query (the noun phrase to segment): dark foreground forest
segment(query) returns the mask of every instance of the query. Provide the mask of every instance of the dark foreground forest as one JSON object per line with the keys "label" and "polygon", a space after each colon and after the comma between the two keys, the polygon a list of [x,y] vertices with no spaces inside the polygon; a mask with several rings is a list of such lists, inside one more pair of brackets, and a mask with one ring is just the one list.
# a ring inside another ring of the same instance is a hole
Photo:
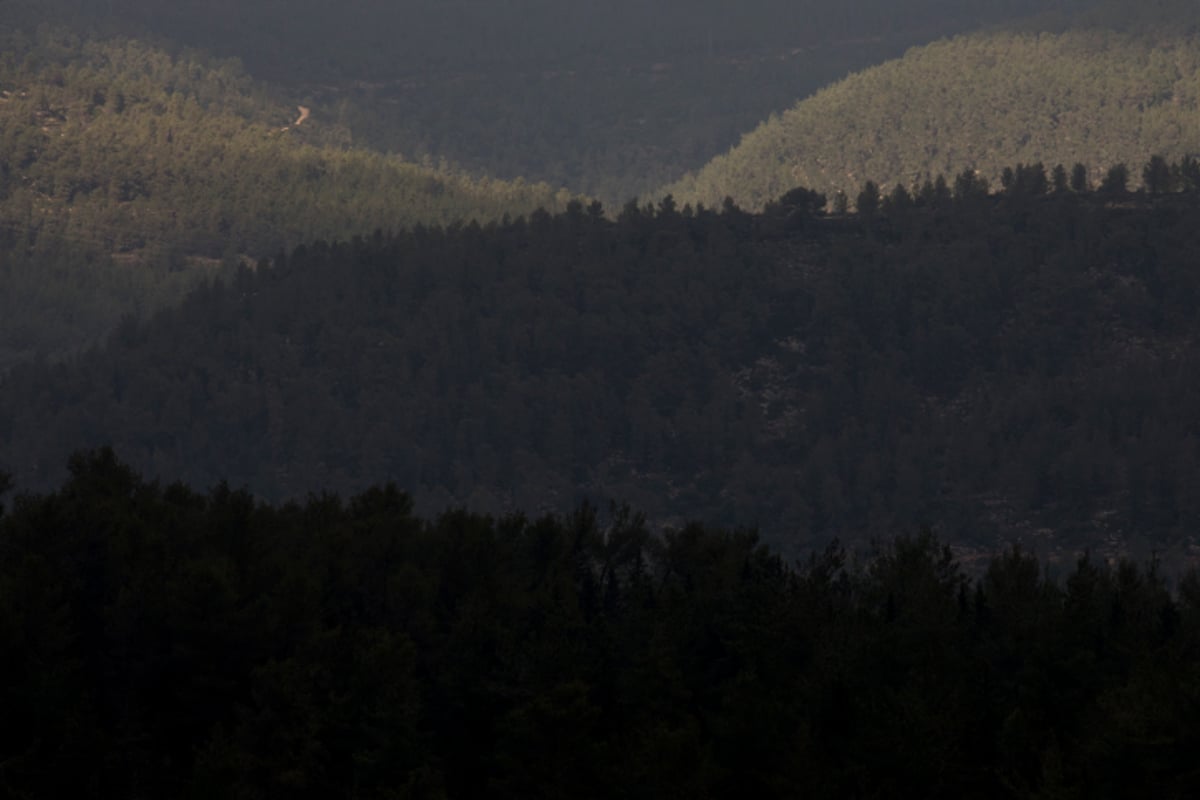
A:
{"label": "dark foreground forest", "polygon": [[411,493],[422,515],[461,505],[482,512],[565,513],[582,501],[631,503],[657,523],[694,518],[721,525],[758,525],[772,545],[790,552],[930,525],[957,545],[987,549],[1011,540],[1068,564],[1082,548],[1183,562],[1196,556],[1200,474],[1200,269],[1200,165],[1153,162],[1090,177],[1084,169],[1010,168],[994,195],[971,172],[909,190],[863,189],[856,215],[823,212],[820,198],[798,189],[756,216],[738,211],[631,205],[611,220],[597,206],[485,225],[464,224],[305,246],[197,290],[177,309],[122,325],[105,347],[66,362],[19,365],[0,381],[0,463],[24,489],[51,489],[73,449],[110,444],[149,477],[207,488],[222,479],[269,499],[299,498],[316,486],[348,494],[387,479]]}
{"label": "dark foreground forest", "polygon": [[0,797],[452,798],[961,797],[1189,798],[1200,780],[1200,581],[1193,570],[1170,592],[1154,567],[1080,559],[1061,581],[1048,580],[1038,562],[1016,549],[997,557],[975,582],[928,533],[903,537],[854,558],[836,546],[793,566],[768,551],[753,533],[698,526],[656,532],[628,511],[599,514],[586,507],[563,517],[486,517],[459,511],[421,520],[406,495],[387,485],[344,500],[328,493],[288,505],[266,505],[222,485],[206,493],[145,482],[107,450],[74,456],[66,485],[48,494],[19,496],[0,524]]}

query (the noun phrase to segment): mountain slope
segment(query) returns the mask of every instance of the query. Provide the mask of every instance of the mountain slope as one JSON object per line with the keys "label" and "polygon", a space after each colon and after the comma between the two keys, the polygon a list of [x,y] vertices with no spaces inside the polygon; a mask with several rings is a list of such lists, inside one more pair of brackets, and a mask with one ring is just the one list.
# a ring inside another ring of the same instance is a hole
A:
{"label": "mountain slope", "polygon": [[995,185],[1003,168],[1014,163],[1083,164],[1095,175],[1119,162],[1141,163],[1149,151],[1175,158],[1200,151],[1200,38],[1194,35],[1130,34],[1090,29],[1053,33],[998,32],[960,37],[911,50],[904,58],[856,74],[763,123],[731,151],[668,189],[682,202],[718,203],[727,195],[746,206],[759,207],[797,185],[853,197],[865,181],[909,186],[937,174],[951,176],[972,168]]}
{"label": "mountain slope", "polygon": [[8,50],[0,64],[3,182],[0,218],[9,221],[29,216],[53,226],[56,222],[68,236],[91,239],[115,231],[136,241],[113,241],[115,248],[136,248],[140,241],[164,240],[187,251],[217,256],[226,251],[261,254],[308,239],[422,222],[443,224],[462,219],[490,219],[562,203],[548,187],[473,180],[366,151],[335,146],[342,131],[317,118],[295,124],[302,114],[272,98],[267,89],[250,81],[231,64],[210,65],[196,55],[172,56],[132,41],[91,42],[56,33]]}
{"label": "mountain slope", "polygon": [[546,186],[474,178],[343,145],[345,131],[319,117],[307,119],[270,89],[249,79],[234,63],[214,63],[195,53],[175,56],[133,40],[86,41],[58,29],[44,29],[34,38],[5,35],[0,53],[0,264],[8,291],[0,293],[0,370],[20,356],[58,353],[86,343],[110,327],[122,311],[136,311],[179,296],[190,267],[262,257],[313,238],[350,235],[411,225],[528,213],[540,207],[561,208],[567,196]]}

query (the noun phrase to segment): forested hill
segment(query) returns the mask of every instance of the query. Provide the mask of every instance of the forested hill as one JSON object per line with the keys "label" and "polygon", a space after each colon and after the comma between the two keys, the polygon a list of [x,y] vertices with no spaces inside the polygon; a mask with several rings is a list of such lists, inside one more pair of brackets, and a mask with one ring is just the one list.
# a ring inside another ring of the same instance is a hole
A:
{"label": "forested hill", "polygon": [[287,87],[325,121],[336,120],[351,127],[356,143],[419,160],[446,161],[477,174],[548,183],[614,203],[657,190],[722,153],[769,114],[852,72],[898,56],[912,45],[1042,10],[1068,11],[1092,4],[1090,0],[757,0],[635,0],[564,3],[547,0],[83,0],[6,0],[0,22],[33,29],[45,23],[69,27],[90,38],[120,36],[197,48],[214,55],[240,58],[251,75]]}
{"label": "forested hill", "polygon": [[397,228],[419,222],[446,224],[459,219],[494,219],[543,207],[560,209],[566,197],[546,186],[475,179],[347,146],[348,132],[318,115],[296,124],[302,113],[266,87],[249,79],[234,62],[213,62],[194,52],[174,55],[126,38],[92,42],[60,29],[43,28],[35,36],[0,32],[0,266],[6,291],[0,292],[0,371],[22,356],[63,352],[84,345],[111,328],[121,313],[151,308],[179,295],[191,272],[247,256],[257,258],[311,239]]}
{"label": "forested hill", "polygon": [[1128,194],[1117,174],[1106,176],[1104,193],[1077,193],[1037,168],[1020,168],[1006,193],[989,197],[969,172],[914,198],[905,192],[865,206],[860,216],[820,216],[810,194],[793,192],[764,216],[679,208],[667,199],[656,209],[627,207],[615,221],[575,204],[559,217],[542,213],[511,223],[430,228],[299,248],[283,259],[194,292],[178,310],[123,324],[105,348],[60,366],[19,366],[0,385],[0,453],[23,487],[54,485],[69,451],[108,442],[148,476],[209,486],[222,478],[267,497],[296,497],[317,487],[346,491],[389,478],[413,492],[419,508],[566,510],[583,498],[625,500],[659,520],[700,519],[760,525],[772,543],[789,549],[839,536],[851,540],[929,523],[964,546],[1017,538],[1050,555],[1075,548],[1152,550],[1188,559],[1200,512],[1196,493],[1200,384],[1197,380],[1200,222],[1195,162],[1172,169],[1156,159],[1146,172],[1158,194]]}
{"label": "forested hill", "polygon": [[232,62],[213,64],[194,54],[175,57],[130,40],[90,41],[61,30],[42,31],[35,40],[13,33],[0,54],[1,175],[0,216],[11,228],[16,222],[36,235],[46,229],[77,240],[108,240],[114,250],[133,251],[146,244],[166,244],[184,253],[218,257],[229,252],[258,256],[313,238],[348,235],[420,222],[445,224],[457,220],[496,219],[562,203],[548,187],[485,181],[441,173],[395,158],[343,146],[348,133],[320,117],[297,124],[299,110],[272,98],[266,88],[250,81]]}
{"label": "forested hill", "polygon": [[840,191],[852,197],[864,180],[910,187],[940,173],[955,174],[970,168],[995,185],[1003,168],[1015,163],[1083,163],[1097,173],[1117,163],[1140,161],[1148,151],[1178,157],[1200,151],[1200,40],[1186,15],[1170,25],[1119,33],[1095,25],[1056,33],[1007,31],[969,35],[916,48],[901,59],[855,74],[763,123],[727,153],[669,189],[681,201],[714,203],[729,195],[747,207],[760,207],[794,185],[810,186],[831,196]]}

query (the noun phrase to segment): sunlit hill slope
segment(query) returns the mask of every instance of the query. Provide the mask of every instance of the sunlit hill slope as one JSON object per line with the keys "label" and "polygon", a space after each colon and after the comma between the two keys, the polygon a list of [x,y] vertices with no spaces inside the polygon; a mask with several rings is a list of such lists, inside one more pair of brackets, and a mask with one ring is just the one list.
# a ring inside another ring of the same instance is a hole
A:
{"label": "sunlit hill slope", "polygon": [[853,75],[763,123],[732,150],[668,189],[681,201],[715,203],[728,196],[749,207],[760,207],[798,184],[832,195],[840,191],[852,198],[865,181],[909,186],[940,174],[950,176],[971,168],[995,184],[1003,167],[1017,163],[1084,164],[1093,176],[1117,163],[1141,164],[1149,152],[1176,158],[1200,150],[1200,40],[1195,35],[1125,34],[1091,28],[1054,34],[1006,32],[965,36],[914,49],[903,58]]}

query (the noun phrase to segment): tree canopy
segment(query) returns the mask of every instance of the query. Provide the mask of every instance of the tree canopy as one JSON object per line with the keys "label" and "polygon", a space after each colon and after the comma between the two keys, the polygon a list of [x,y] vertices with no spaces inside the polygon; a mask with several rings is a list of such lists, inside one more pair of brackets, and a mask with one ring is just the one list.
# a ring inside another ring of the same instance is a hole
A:
{"label": "tree canopy", "polygon": [[758,524],[772,545],[800,550],[837,536],[851,542],[929,523],[966,547],[1020,540],[1040,554],[1066,560],[1077,547],[1187,555],[1200,509],[1191,486],[1200,467],[1195,444],[1200,385],[1186,368],[1197,342],[1197,193],[1191,161],[1173,164],[1169,193],[1054,191],[1043,165],[1017,165],[1005,191],[992,195],[971,172],[903,193],[881,192],[874,215],[825,215],[807,191],[790,193],[763,215],[681,207],[668,197],[655,207],[630,204],[613,220],[596,204],[499,223],[425,227],[339,242],[315,242],[196,289],[180,307],[146,319],[127,318],[103,347],[62,364],[19,364],[0,384],[0,449],[20,485],[38,489],[58,482],[57,467],[74,447],[111,443],[149,475],[207,485],[223,478],[270,498],[300,497],[314,486],[350,492],[387,478],[411,491],[422,514],[459,504],[486,511],[565,512],[581,499],[630,501],[659,522],[692,516],[718,524]]}
{"label": "tree canopy", "polygon": [[936,538],[916,531],[855,555],[835,545],[792,566],[766,550],[752,532],[690,525],[660,531],[629,511],[580,508],[567,515],[489,517],[457,511],[421,519],[404,493],[384,485],[345,499],[327,492],[287,505],[268,505],[222,484],[207,492],[146,481],[107,450],[75,454],[66,483],[47,494],[22,496],[0,523],[0,761],[0,789],[11,795],[189,796],[338,798],[721,797],[974,796],[1186,797],[1197,781],[1195,716],[1200,712],[1200,581],[1192,571],[1171,592],[1155,566],[1081,559],[1057,580],[1020,548],[996,555],[978,578],[969,578]]}

